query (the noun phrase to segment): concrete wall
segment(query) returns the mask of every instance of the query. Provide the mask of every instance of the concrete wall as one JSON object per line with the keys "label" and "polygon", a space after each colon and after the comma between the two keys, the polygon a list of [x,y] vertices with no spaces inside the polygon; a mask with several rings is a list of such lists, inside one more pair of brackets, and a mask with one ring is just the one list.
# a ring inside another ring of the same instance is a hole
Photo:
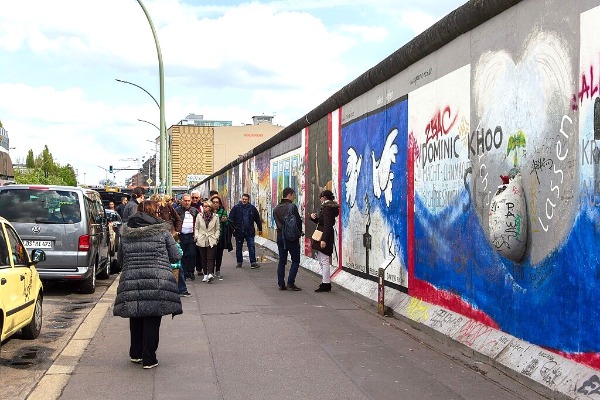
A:
{"label": "concrete wall", "polygon": [[[372,291],[378,267],[386,268],[386,285],[416,301],[435,306],[470,323],[468,332],[472,339],[475,326],[480,338],[495,330],[526,345],[506,349],[518,359],[533,345],[544,351],[513,368],[520,374],[538,378],[550,388],[562,381],[571,397],[599,395],[600,380],[596,374],[580,373],[575,381],[555,364],[560,356],[586,367],[600,370],[599,309],[595,301],[600,291],[600,197],[595,189],[600,189],[600,38],[596,27],[600,18],[600,0],[562,1],[557,0],[491,1],[473,0],[461,8],[474,13],[508,3],[504,10],[467,30],[316,120],[294,131],[280,137],[300,146],[271,158],[275,143],[205,183],[229,194],[230,206],[246,190],[261,205],[264,220],[272,229],[271,210],[284,185],[297,186],[303,217],[318,208],[316,194],[325,187],[333,190],[343,209],[338,223],[332,271],[356,278],[351,285],[363,285]],[[458,12],[445,19],[445,26],[461,25]],[[500,194],[501,176],[513,177]],[[410,51],[398,51],[391,58],[411,57]],[[360,80],[371,80],[376,71],[368,71]],[[305,232],[311,234],[315,224],[307,221]],[[435,25],[423,37],[435,37]],[[364,237],[371,239],[371,249],[364,247]],[[350,85],[341,91],[347,95],[355,85]],[[273,233],[265,230],[264,237],[272,239]],[[457,322],[455,332],[465,332]],[[414,312],[416,303],[406,303]],[[307,241],[304,253],[310,257]]]}

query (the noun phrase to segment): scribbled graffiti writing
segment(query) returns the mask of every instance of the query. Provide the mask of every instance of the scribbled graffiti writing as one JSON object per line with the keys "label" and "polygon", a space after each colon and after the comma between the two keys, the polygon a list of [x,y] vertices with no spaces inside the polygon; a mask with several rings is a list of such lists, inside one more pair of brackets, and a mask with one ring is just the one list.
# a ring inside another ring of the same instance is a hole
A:
{"label": "scribbled graffiti writing", "polygon": [[600,195],[596,184],[595,186],[591,179],[584,179],[580,191],[580,202],[581,206],[594,207],[600,207]]}
{"label": "scribbled graffiti writing", "polygon": [[429,303],[426,303],[419,299],[411,298],[410,302],[406,309],[408,316],[412,319],[416,321],[428,320],[429,318],[428,312],[430,307]]}
{"label": "scribbled graffiti writing", "polygon": [[597,375],[593,375],[583,383],[581,387],[577,390],[577,393],[588,395],[597,394],[595,395],[600,395],[600,379]]}
{"label": "scribbled graffiti writing", "polygon": [[538,183],[539,184],[540,182],[538,172],[544,169],[552,169],[554,162],[552,159],[541,158],[537,160],[533,160],[533,164],[532,169],[530,173],[531,174],[535,173]]}
{"label": "scribbled graffiti writing", "polygon": [[492,328],[477,321],[471,320],[464,325],[460,330],[457,337],[457,340],[469,346],[474,346],[476,341],[481,338],[489,336],[493,332]]}
{"label": "scribbled graffiti writing", "polygon": [[541,265],[534,269],[530,271],[530,279],[536,289],[545,282],[548,277],[554,272],[554,265],[548,264],[547,263]]}
{"label": "scribbled graffiti writing", "polygon": [[439,141],[435,143],[426,143],[421,146],[421,150],[420,152],[422,156],[421,161],[422,167],[425,167],[426,163],[431,163],[439,160],[443,160],[453,158],[459,158],[459,154],[457,152],[457,148],[456,144],[460,138],[457,134],[454,138],[450,137]]}
{"label": "scribbled graffiti writing", "polygon": [[531,377],[534,372],[536,371],[538,364],[539,366],[539,361],[538,359],[534,359],[529,362],[529,363],[520,373],[530,377]]}
{"label": "scribbled graffiti writing", "polygon": [[557,379],[562,375],[562,371],[560,367],[556,361],[548,361],[542,366],[540,370],[540,374],[545,382],[550,385],[554,385]]}
{"label": "scribbled graffiti writing", "polygon": [[495,234],[492,241],[496,249],[500,249],[503,247],[510,249],[510,244],[513,238],[518,241],[521,239],[522,229],[522,214],[515,214],[514,209],[516,205],[512,202],[500,203],[493,201],[490,210],[490,215],[496,212],[501,207],[505,207],[505,210],[500,210],[502,213],[504,218],[498,219],[492,219],[490,216],[490,224],[495,224],[497,227],[499,223],[503,225],[500,231],[500,234]]}
{"label": "scribbled graffiti writing", "polygon": [[587,73],[583,72],[581,77],[580,88],[578,95],[579,103],[582,104],[584,99],[592,99],[598,92],[599,87],[597,82],[594,81],[594,67],[592,64],[589,69],[589,84],[588,79]]}
{"label": "scribbled graffiti writing", "polygon": [[594,164],[595,165],[600,164],[600,149],[597,144],[596,140],[582,140],[581,161],[581,165],[590,165]]}
{"label": "scribbled graffiti writing", "polygon": [[[548,232],[550,222],[554,216],[554,210],[557,205],[550,197],[547,197],[545,203],[545,215],[546,221],[542,220],[542,216],[538,216],[538,220],[542,228],[546,232]],[[550,180],[550,191],[554,193],[555,191],[555,197],[554,201],[560,199],[560,185],[562,185],[564,180],[564,173],[562,169],[557,169],[557,165],[555,162],[553,166],[553,171],[555,175],[560,175],[560,180],[559,184],[554,184],[554,180]],[[556,143],[556,156],[558,160],[562,162],[567,158],[570,149],[563,147],[563,143],[559,135],[559,139]],[[571,135],[566,130],[565,122],[568,122],[571,126],[573,122],[569,116],[564,115],[561,122],[560,134],[567,140]]]}
{"label": "scribbled graffiti writing", "polygon": [[442,309],[438,309],[440,310],[435,311],[432,317],[432,327],[437,328],[446,328],[449,334],[453,334],[459,327],[463,320],[463,317]]}
{"label": "scribbled graffiti writing", "polygon": [[452,128],[455,123],[457,119],[456,113],[453,117],[450,106],[446,106],[443,111],[439,110],[432,118],[426,127],[425,131],[426,137],[426,144],[432,139],[438,139],[440,135],[447,135]]}
{"label": "scribbled graffiti writing", "polygon": [[[498,149],[501,147],[503,139],[503,132],[501,127],[498,125],[492,133],[492,129],[487,129],[487,131],[483,128],[479,131],[475,131],[470,134],[468,139],[469,145],[469,155],[481,155],[492,150],[492,148]],[[476,137],[475,148],[473,142]]]}

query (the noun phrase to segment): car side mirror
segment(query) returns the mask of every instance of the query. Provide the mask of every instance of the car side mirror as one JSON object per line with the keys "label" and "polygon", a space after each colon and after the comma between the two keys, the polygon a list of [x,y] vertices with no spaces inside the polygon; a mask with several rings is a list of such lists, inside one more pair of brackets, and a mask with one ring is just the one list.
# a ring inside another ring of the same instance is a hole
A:
{"label": "car side mirror", "polygon": [[33,264],[38,264],[36,263],[42,262],[46,260],[46,255],[44,251],[40,249],[33,249],[31,255],[31,259]]}

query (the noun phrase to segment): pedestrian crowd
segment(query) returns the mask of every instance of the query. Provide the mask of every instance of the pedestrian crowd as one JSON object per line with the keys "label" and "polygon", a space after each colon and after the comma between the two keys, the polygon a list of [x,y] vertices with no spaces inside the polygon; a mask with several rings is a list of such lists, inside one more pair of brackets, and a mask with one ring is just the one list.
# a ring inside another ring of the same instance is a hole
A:
{"label": "pedestrian crowd", "polygon": [[[218,191],[211,191],[208,197],[202,198],[199,191],[194,190],[181,196],[179,203],[169,195],[154,194],[147,200],[144,188],[138,186],[133,190],[130,201],[125,196],[115,210],[122,216],[121,243],[118,253],[118,259],[122,270],[113,311],[114,315],[130,319],[130,344],[129,355],[132,362],[142,364],[146,370],[159,366],[156,356],[159,340],[159,331],[162,316],[182,314],[181,297],[191,297],[186,283],[202,276],[202,282],[208,284],[224,279],[221,270],[224,250],[233,251],[233,243],[235,238],[236,258],[236,268],[242,268],[244,260],[242,249],[245,241],[251,269],[261,268],[256,257],[255,236],[262,234],[262,223],[258,209],[251,203],[249,194],[243,194],[240,201],[227,212]],[[300,263],[300,239],[304,236],[302,220],[295,202],[296,192],[290,187],[283,189],[281,201],[273,210],[279,259],[277,270],[277,282],[280,290],[302,291],[295,283]],[[314,292],[331,292],[330,273],[330,258],[333,252],[334,226],[339,213],[339,206],[330,190],[324,190],[319,196],[321,203],[320,211],[310,213],[310,220],[317,224],[311,239],[311,245],[321,266],[322,282]],[[286,282],[285,273],[289,254],[291,264]]]}

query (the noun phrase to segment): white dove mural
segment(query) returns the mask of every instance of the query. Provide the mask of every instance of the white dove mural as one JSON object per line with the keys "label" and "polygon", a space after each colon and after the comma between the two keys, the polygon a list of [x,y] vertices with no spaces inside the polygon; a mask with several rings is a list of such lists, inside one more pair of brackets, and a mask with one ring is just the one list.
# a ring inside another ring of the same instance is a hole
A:
{"label": "white dove mural", "polygon": [[376,198],[380,198],[383,192],[385,198],[386,204],[388,208],[392,200],[392,181],[395,175],[391,171],[391,164],[396,162],[396,155],[398,152],[398,146],[394,142],[398,134],[398,129],[394,128],[388,134],[380,159],[376,161],[374,151],[371,152],[371,156],[373,163],[373,192]]}
{"label": "white dove mural", "polygon": [[346,184],[346,200],[349,204],[351,208],[354,207],[356,200],[356,194],[358,182],[358,178],[360,174],[360,170],[362,165],[362,155],[358,156],[354,148],[350,147],[347,151],[348,156],[346,173],[347,179]]}

